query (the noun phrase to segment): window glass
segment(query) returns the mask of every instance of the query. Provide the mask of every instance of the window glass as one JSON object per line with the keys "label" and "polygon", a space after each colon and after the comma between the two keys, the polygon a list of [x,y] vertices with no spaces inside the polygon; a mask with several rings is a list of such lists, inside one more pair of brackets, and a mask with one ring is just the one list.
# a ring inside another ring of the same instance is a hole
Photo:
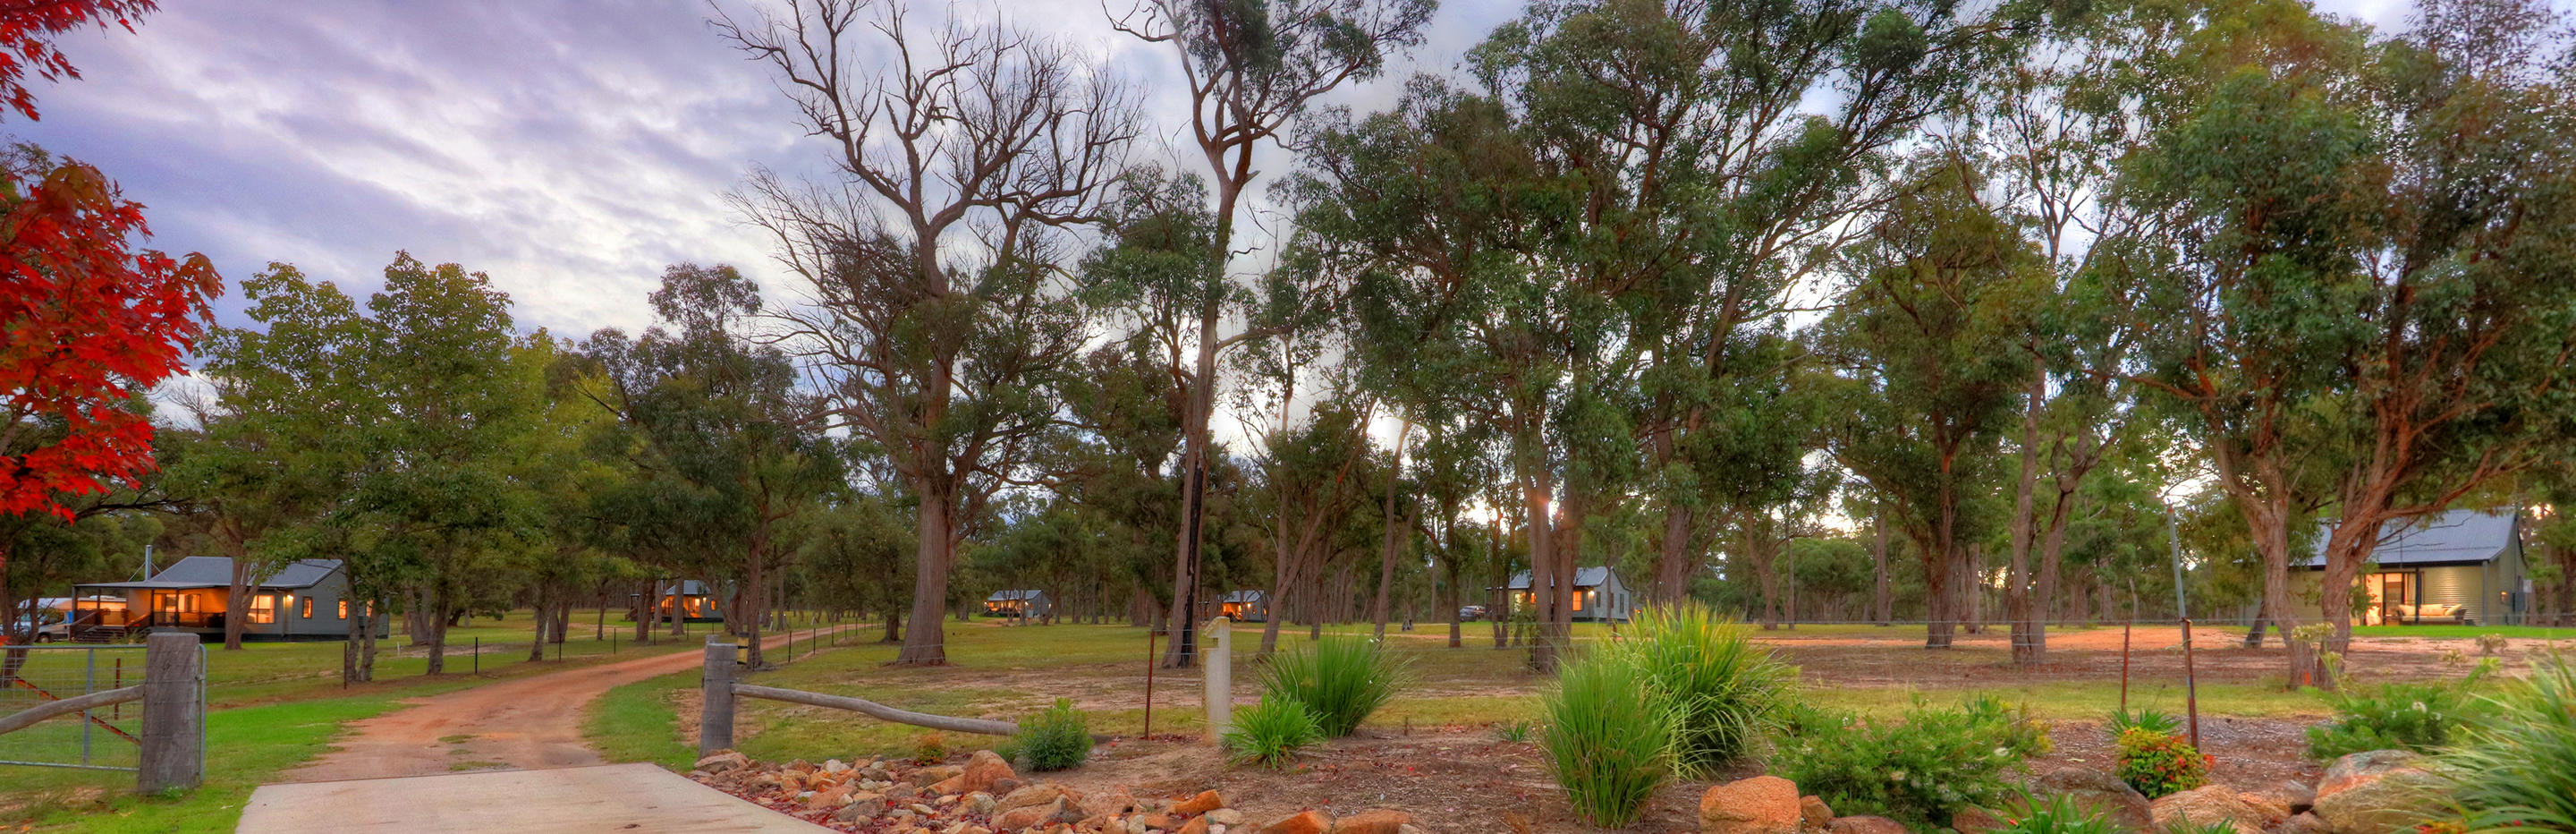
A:
{"label": "window glass", "polygon": [[270,624],[275,622],[277,600],[274,595],[261,594],[252,597],[246,617],[246,622],[256,624]]}
{"label": "window glass", "polygon": [[308,596],[302,599],[300,609],[300,617],[306,619],[312,619],[314,604],[312,598]]}
{"label": "window glass", "polygon": [[349,617],[349,602],[344,599],[337,602],[337,617],[344,620]]}

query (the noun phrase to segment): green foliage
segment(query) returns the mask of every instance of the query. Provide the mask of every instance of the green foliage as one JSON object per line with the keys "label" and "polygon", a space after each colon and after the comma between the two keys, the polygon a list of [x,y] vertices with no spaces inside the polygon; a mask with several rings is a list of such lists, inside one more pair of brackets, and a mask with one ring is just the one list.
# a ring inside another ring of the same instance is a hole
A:
{"label": "green foliage", "polygon": [[2124,829],[2101,814],[2079,806],[2066,794],[2053,794],[2042,800],[2033,798],[2024,802],[2019,815],[2008,815],[2007,825],[1991,834],[2120,834]]}
{"label": "green foliage", "polygon": [[2480,681],[2492,667],[2482,664],[2458,683],[2387,683],[2368,691],[2355,690],[2327,695],[2336,712],[2336,720],[2312,726],[2307,730],[2310,757],[2320,760],[2330,760],[2353,753],[2381,749],[2406,749],[2430,754],[2450,745],[2453,734],[2476,709],[2475,702],[2464,693]]}
{"label": "green foliage", "polygon": [[2114,710],[2106,724],[2107,731],[2116,738],[2132,728],[2141,728],[2155,733],[2172,734],[2180,728],[2180,719],[2175,715],[2148,707],[2141,707],[2134,711]]}
{"label": "green foliage", "polygon": [[2470,834],[2576,834],[2576,670],[2563,655],[2539,666],[2528,680],[2511,683],[2488,701],[2492,711],[2462,728],[2460,745],[2444,756],[2454,785],[2453,797],[2470,815]]}
{"label": "green foliage", "polygon": [[1577,813],[1594,826],[1621,828],[1634,819],[1645,801],[1672,775],[1681,728],[1670,700],[1638,696],[1654,684],[1636,664],[1599,654],[1569,663],[1561,669],[1557,689],[1547,697],[1544,708],[1547,723],[1540,736],[1549,766]]}
{"label": "green foliage", "polygon": [[1786,723],[1790,731],[1775,762],[1774,771],[1822,798],[1839,813],[1884,815],[1917,828],[1948,827],[1954,812],[1968,806],[1996,807],[2015,789],[2007,774],[2021,768],[2028,757],[2047,752],[2050,743],[2042,725],[1993,698],[1980,698],[1955,707],[1933,707],[1917,704],[1898,720],[1865,722],[1850,714],[1817,709],[1793,711]]}
{"label": "green foliage", "polygon": [[1295,701],[1312,709],[1326,737],[1346,736],[1410,682],[1410,674],[1401,661],[1377,642],[1354,636],[1329,636],[1314,642],[1312,651],[1283,653],[1273,657],[1264,675],[1265,700],[1272,698]]}
{"label": "green foliage", "polygon": [[1530,722],[1522,720],[1513,720],[1494,724],[1493,733],[1498,740],[1509,743],[1526,743],[1533,735],[1533,727]]}
{"label": "green foliage", "polygon": [[1049,709],[1038,712],[1022,720],[1012,742],[1019,761],[1025,769],[1040,772],[1062,770],[1082,765],[1092,747],[1087,714],[1074,708],[1070,700],[1059,698]]}
{"label": "green foliage", "polygon": [[2206,785],[2211,759],[2178,736],[2144,727],[2129,727],[2117,736],[2117,775],[2142,794],[2151,799]]}
{"label": "green foliage", "polygon": [[1302,701],[1267,694],[1257,705],[1234,712],[1232,727],[1221,736],[1231,761],[1277,767],[1282,766],[1299,751],[1323,739],[1321,723],[1316,713]]}
{"label": "green foliage", "polygon": [[936,764],[946,759],[950,753],[945,736],[937,731],[920,734],[916,739],[912,759],[915,764],[922,765]]}
{"label": "green foliage", "polygon": [[1599,648],[1597,662],[1622,664],[1632,668],[1643,689],[1671,718],[1676,732],[1672,746],[1675,767],[1684,775],[1703,774],[1760,751],[1778,722],[1777,712],[1793,689],[1797,670],[1778,661],[1771,651],[1752,643],[1745,627],[1692,603],[1671,609],[1655,608],[1640,612],[1625,634]]}

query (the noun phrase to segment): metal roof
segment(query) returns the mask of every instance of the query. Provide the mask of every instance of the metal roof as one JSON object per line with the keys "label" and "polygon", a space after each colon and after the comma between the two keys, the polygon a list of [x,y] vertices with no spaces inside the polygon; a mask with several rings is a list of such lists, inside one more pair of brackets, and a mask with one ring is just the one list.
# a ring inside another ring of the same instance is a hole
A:
{"label": "metal roof", "polygon": [[[2371,560],[2384,567],[2489,562],[2516,545],[2518,511],[2453,510],[2427,519],[2394,521],[2384,524]],[[2313,555],[2301,563],[2302,567],[2322,568],[2327,534],[2322,528]]]}
{"label": "metal roof", "polygon": [[[1608,567],[1577,567],[1575,574],[1573,586],[1579,588],[1605,585],[1610,575]],[[1524,571],[1514,575],[1507,587],[1512,590],[1525,590],[1530,588],[1532,583],[1530,572]]]}
{"label": "metal roof", "polygon": [[1266,596],[1266,590],[1240,590],[1229,592],[1222,601],[1226,603],[1245,603],[1258,602]]}
{"label": "metal roof", "polygon": [[994,593],[988,597],[988,601],[1034,600],[1044,597],[1044,592],[1040,590],[1003,590]]}
{"label": "metal roof", "polygon": [[[184,558],[142,581],[79,584],[80,588],[170,589],[189,589],[230,586],[233,563],[229,557],[192,556]],[[269,577],[251,582],[250,587],[284,589],[308,588],[321,583],[342,568],[340,560],[302,560],[285,565]]]}

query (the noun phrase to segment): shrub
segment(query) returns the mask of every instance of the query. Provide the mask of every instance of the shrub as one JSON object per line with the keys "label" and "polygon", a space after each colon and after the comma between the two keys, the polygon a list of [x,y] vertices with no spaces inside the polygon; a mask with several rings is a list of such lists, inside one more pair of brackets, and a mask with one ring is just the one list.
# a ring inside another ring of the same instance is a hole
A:
{"label": "shrub", "polygon": [[2104,816],[2079,806],[2066,794],[2054,794],[2043,801],[2033,800],[2023,802],[2021,813],[2008,819],[2005,827],[1994,830],[1993,834],[2123,834],[2124,829]]}
{"label": "shrub", "polygon": [[2576,834],[2576,670],[2562,657],[2537,667],[2528,680],[2513,683],[2489,700],[2490,711],[2462,729],[2463,744],[2444,756],[2455,784],[2453,797],[2470,815],[2470,834]]}
{"label": "shrub", "polygon": [[1024,768],[1034,771],[1057,771],[1079,766],[1087,757],[1092,744],[1088,731],[1088,715],[1073,707],[1068,699],[1058,699],[1053,706],[1030,716],[1019,723],[1019,731],[1013,738],[1012,745]]}
{"label": "shrub", "polygon": [[1526,743],[1532,735],[1532,725],[1526,720],[1513,720],[1494,724],[1493,733],[1498,740],[1509,743]]}
{"label": "shrub", "polygon": [[1550,769],[1579,815],[1595,826],[1618,829],[1632,821],[1651,794],[1671,775],[1677,726],[1674,715],[1657,699],[1638,697],[1648,681],[1633,664],[1596,654],[1561,666],[1557,685],[1544,702],[1547,723],[1540,735]]}
{"label": "shrub", "polygon": [[1319,720],[1311,708],[1299,701],[1266,695],[1258,704],[1234,712],[1232,726],[1221,736],[1230,758],[1237,763],[1252,763],[1275,767],[1283,765],[1299,751],[1323,739]]}
{"label": "shrub", "polygon": [[2475,641],[2481,650],[2481,654],[2487,656],[2496,656],[2509,646],[2509,640],[2503,633],[2486,633],[2478,636]]}
{"label": "shrub", "polygon": [[1992,698],[1980,698],[1955,707],[1914,706],[1898,721],[1863,722],[1852,714],[1810,708],[1791,712],[1786,723],[1791,732],[1780,754],[1787,764],[1774,769],[1842,813],[1884,815],[1917,829],[1950,827],[1952,813],[1969,805],[1995,807],[2017,790],[2006,775],[2021,768],[2027,757],[2047,752],[2050,745],[2043,726]]}
{"label": "shrub", "polygon": [[917,738],[913,758],[914,763],[921,765],[931,765],[945,760],[949,754],[944,736],[936,731],[922,734]]}
{"label": "shrub", "polygon": [[1293,652],[1275,656],[1264,674],[1265,699],[1273,697],[1301,702],[1314,712],[1326,737],[1349,736],[1361,722],[1394,697],[1408,682],[1409,674],[1398,658],[1378,644],[1362,638],[1333,636],[1316,641],[1311,652]]}
{"label": "shrub", "polygon": [[2144,727],[2130,727],[2117,737],[2117,776],[2150,799],[2206,785],[2211,759],[2178,736]]}
{"label": "shrub", "polygon": [[1753,643],[1746,628],[1703,607],[1689,604],[1669,609],[1650,609],[1640,613],[1621,637],[1599,649],[1603,661],[1628,664],[1676,725],[1673,753],[1677,770],[1684,775],[1706,774],[1734,760],[1759,752],[1780,722],[1779,711],[1794,686],[1796,669],[1778,661],[1772,652]]}
{"label": "shrub", "polygon": [[2328,761],[2351,753],[2382,749],[2404,749],[2429,753],[2449,745],[2452,733],[2476,710],[2462,693],[2482,679],[2495,666],[2482,663],[2457,684],[2423,683],[2384,683],[2371,692],[2330,693],[2328,699],[2336,711],[2336,720],[2312,726],[2307,730],[2310,757]]}
{"label": "shrub", "polygon": [[2147,707],[2141,707],[2133,712],[2115,709],[2111,714],[2106,728],[2115,739],[2128,729],[2143,728],[2157,733],[2172,734],[2180,730],[2181,722],[2177,716]]}

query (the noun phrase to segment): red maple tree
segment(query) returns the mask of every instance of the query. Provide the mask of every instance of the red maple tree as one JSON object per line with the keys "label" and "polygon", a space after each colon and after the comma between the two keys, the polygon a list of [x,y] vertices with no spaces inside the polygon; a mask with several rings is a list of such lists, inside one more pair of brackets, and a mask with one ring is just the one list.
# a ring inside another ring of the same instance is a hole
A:
{"label": "red maple tree", "polygon": [[145,13],[157,10],[157,0],[0,0],[0,98],[30,119],[39,119],[31,92],[23,82],[29,70],[46,79],[79,78],[80,72],[53,43],[54,36],[88,25],[115,25],[133,31],[133,22]]}

